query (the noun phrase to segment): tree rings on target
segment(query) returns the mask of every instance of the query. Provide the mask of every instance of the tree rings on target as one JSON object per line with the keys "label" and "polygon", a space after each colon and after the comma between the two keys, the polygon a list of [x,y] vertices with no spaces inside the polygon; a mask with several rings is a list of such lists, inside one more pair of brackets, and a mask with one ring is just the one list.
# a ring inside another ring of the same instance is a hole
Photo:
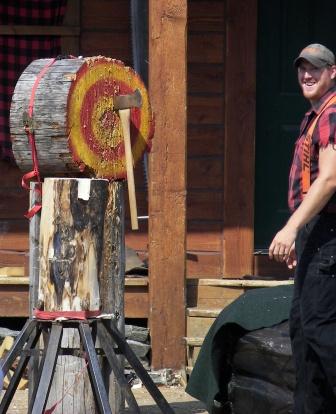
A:
{"label": "tree rings on target", "polygon": [[[55,61],[42,76],[34,92],[32,124],[41,176],[52,176],[82,174],[111,179],[121,179],[126,177],[125,154],[119,113],[114,106],[116,96],[132,94],[138,89],[141,95],[142,105],[138,108],[131,108],[130,130],[134,164],[142,157],[144,152],[150,149],[153,132],[153,118],[147,91],[142,81],[133,69],[125,66],[121,61],[99,56],[88,58],[60,59]],[[10,125],[13,153],[17,164],[23,172],[32,170],[32,152],[23,125],[23,119],[28,110],[33,88],[36,79],[52,59],[39,59],[32,62],[21,75],[16,85],[11,104]]]}

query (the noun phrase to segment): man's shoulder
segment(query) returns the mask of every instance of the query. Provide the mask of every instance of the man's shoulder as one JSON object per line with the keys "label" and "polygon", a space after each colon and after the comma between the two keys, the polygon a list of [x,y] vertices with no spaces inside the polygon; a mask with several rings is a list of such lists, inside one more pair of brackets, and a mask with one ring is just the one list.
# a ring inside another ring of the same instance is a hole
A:
{"label": "man's shoulder", "polygon": [[330,116],[335,114],[336,114],[336,102],[331,104],[323,111],[323,112],[320,116],[320,121],[328,122],[327,121],[329,120],[330,122],[330,118],[334,118]]}

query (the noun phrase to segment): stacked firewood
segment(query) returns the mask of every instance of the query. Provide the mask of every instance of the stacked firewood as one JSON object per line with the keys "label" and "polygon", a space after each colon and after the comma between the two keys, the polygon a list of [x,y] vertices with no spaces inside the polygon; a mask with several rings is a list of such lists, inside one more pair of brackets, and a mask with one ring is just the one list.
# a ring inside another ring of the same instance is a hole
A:
{"label": "stacked firewood", "polygon": [[[130,346],[146,370],[150,370],[150,357],[149,353],[151,348],[149,338],[149,329],[147,328],[131,325],[125,325],[125,335],[127,342]],[[126,368],[130,368],[129,367],[126,361]]]}

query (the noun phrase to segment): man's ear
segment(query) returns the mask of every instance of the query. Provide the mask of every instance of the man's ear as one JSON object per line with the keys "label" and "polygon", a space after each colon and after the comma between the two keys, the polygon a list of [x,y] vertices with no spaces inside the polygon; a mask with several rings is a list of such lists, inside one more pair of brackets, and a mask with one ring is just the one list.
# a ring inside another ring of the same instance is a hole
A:
{"label": "man's ear", "polygon": [[333,65],[331,68],[331,79],[336,79],[336,65]]}

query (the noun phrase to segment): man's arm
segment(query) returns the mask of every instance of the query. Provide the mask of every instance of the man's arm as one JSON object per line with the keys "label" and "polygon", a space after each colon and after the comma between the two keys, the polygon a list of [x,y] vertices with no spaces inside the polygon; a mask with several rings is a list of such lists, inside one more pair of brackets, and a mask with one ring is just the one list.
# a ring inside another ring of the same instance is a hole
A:
{"label": "man's arm", "polygon": [[318,176],[312,184],[304,199],[298,209],[292,215],[285,226],[277,233],[272,242],[269,249],[269,257],[278,261],[284,261],[288,260],[289,256],[293,249],[294,244],[298,231],[318,213],[321,211],[336,190],[336,146],[330,143],[327,147],[321,147],[319,153],[319,172]]}

